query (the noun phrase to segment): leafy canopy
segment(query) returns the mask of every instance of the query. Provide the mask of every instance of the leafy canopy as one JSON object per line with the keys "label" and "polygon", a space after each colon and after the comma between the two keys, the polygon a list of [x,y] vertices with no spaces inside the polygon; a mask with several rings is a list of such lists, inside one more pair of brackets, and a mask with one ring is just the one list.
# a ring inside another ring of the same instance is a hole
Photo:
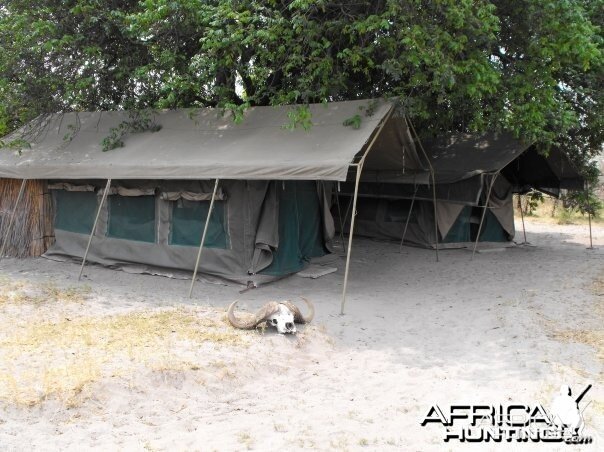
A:
{"label": "leafy canopy", "polygon": [[[603,77],[604,60],[602,31],[604,0],[357,0],[353,1],[303,0],[284,1],[226,0],[47,0],[4,0],[0,5],[0,136],[38,115],[49,112],[107,109],[136,109],[217,106],[233,110],[238,118],[247,106],[293,104],[379,97],[395,98],[425,135],[454,131],[509,130],[524,139],[563,147],[578,163],[585,163],[604,143]],[[309,121],[302,107],[294,112],[307,125]]]}

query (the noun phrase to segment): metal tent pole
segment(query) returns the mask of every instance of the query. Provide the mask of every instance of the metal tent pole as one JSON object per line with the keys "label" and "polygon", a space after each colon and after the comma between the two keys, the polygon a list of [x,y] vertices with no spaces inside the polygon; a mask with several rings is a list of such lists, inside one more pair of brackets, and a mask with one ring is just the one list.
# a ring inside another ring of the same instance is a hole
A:
{"label": "metal tent pole", "polygon": [[593,248],[592,233],[591,212],[591,204],[589,196],[589,184],[586,180],[585,188],[587,193],[586,193],[588,205],[588,219],[589,231],[590,245],[587,249],[591,250],[595,249]]}
{"label": "metal tent pole", "polygon": [[417,191],[418,190],[418,186],[416,186],[415,189],[411,202],[410,208],[408,212],[400,244],[399,249],[399,253],[403,252],[402,251],[403,244],[406,234],[408,227],[408,226],[413,209]]}
{"label": "metal tent pole", "polygon": [[499,174],[497,171],[492,177],[488,190],[485,205],[482,214],[476,239],[474,245],[471,259],[475,258],[474,257],[482,229],[483,224],[489,204],[491,191],[495,181]]}
{"label": "metal tent pole", "polygon": [[197,255],[196,262],[192,279],[190,287],[188,296],[191,298],[198,270],[201,255],[205,240],[210,219],[214,204],[216,194],[219,183],[219,179],[216,179],[208,212],[202,235],[201,241]]}
{"label": "metal tent pole", "polygon": [[86,261],[87,257],[91,244],[100,216],[100,214],[109,192],[112,179],[108,179],[97,211],[94,223],[92,228],[84,255],[82,261],[78,277],[78,281],[80,281]]}
{"label": "metal tent pole", "polygon": [[522,244],[524,245],[528,244],[526,237],[525,223],[524,219],[523,208],[521,198],[519,194],[519,204],[521,216],[523,230],[523,234],[524,240]]}
{"label": "metal tent pole", "polygon": [[430,160],[416,131],[409,117],[405,117],[410,129],[415,137],[424,156],[429,166],[430,173],[432,181],[433,204],[434,210],[435,243],[436,261],[439,262],[439,237],[437,217],[437,205],[436,190],[435,173],[432,165]]}
{"label": "metal tent pole", "polygon": [[343,220],[341,214],[341,209],[339,200],[340,186],[339,181],[338,184],[338,188],[335,194],[337,208],[340,227],[340,242],[344,251],[345,251],[344,241]]}
{"label": "metal tent pole", "polygon": [[9,223],[0,251],[0,260],[2,260],[5,251],[7,246],[7,244],[10,239],[10,235],[12,232],[13,227],[16,216],[17,209],[23,195],[27,180],[23,178],[18,194],[9,222]]}
{"label": "metal tent pole", "polygon": [[346,259],[345,273],[344,278],[342,298],[341,305],[341,310],[340,314],[344,314],[349,269],[351,251],[354,228],[356,215],[357,213],[356,208],[358,193],[358,189],[362,167],[362,163],[357,164],[357,171],[356,176],[355,187],[352,204],[351,221],[349,233],[348,248]]}
{"label": "metal tent pole", "polygon": [[355,184],[355,188],[352,202],[351,223],[349,233],[349,237],[345,271],[342,295],[340,315],[344,315],[346,296],[351,250],[356,213],[356,207],[358,195],[358,190],[361,174],[365,160],[385,125],[393,113],[393,109],[391,108],[382,121],[377,131],[368,145],[363,155],[358,163],[349,165],[352,166],[356,166],[357,170]]}

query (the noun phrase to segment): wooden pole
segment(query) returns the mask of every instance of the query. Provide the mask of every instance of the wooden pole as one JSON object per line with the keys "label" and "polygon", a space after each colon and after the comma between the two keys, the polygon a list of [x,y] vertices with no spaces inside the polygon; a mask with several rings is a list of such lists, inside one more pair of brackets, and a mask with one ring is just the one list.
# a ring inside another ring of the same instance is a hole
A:
{"label": "wooden pole", "polygon": [[100,216],[100,214],[109,192],[112,179],[108,179],[98,208],[93,226],[89,238],[85,252],[82,261],[78,277],[78,282],[81,279],[89,250],[91,245],[92,241]]}
{"label": "wooden pole", "polygon": [[198,252],[196,262],[192,279],[188,295],[191,299],[198,270],[200,259],[206,236],[210,219],[214,204],[216,194],[219,183],[219,179],[216,179],[208,212],[202,235],[201,241]]}
{"label": "wooden pole", "polygon": [[485,216],[489,206],[490,196],[494,183],[500,172],[496,172],[492,177],[488,190],[485,205],[482,214],[476,239],[474,245],[471,259],[473,259],[475,254],[478,242],[479,241]]}
{"label": "wooden pole", "polygon": [[4,256],[4,254],[11,235],[16,216],[16,213],[22,197],[24,193],[27,180],[23,178],[18,194],[9,222],[8,228],[5,235],[0,252],[0,261]]}

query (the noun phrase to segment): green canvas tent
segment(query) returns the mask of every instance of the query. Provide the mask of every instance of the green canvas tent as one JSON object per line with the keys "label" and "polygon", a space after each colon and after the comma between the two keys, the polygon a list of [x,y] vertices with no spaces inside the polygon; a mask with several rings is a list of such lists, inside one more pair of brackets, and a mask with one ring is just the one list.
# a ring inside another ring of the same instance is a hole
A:
{"label": "green canvas tent", "polygon": [[[539,154],[534,147],[515,139],[509,134],[488,133],[478,136],[462,134],[423,143],[423,155],[415,150],[402,157],[411,163],[403,170],[385,172],[379,168],[379,156],[374,159],[369,155],[359,188],[358,216],[355,234],[382,239],[393,239],[424,247],[464,247],[477,242],[493,242],[501,244],[512,241],[515,233],[513,203],[513,194],[535,189],[557,196],[561,189],[581,189],[584,181],[560,150],[554,148],[547,157]],[[355,187],[349,182],[342,185],[339,204],[349,205]],[[349,230],[348,220],[338,216],[338,211],[334,209],[336,224],[345,231]],[[431,170],[436,184],[432,185]]]}
{"label": "green canvas tent", "polygon": [[[256,285],[299,271],[313,258],[329,252],[334,232],[330,206],[334,181],[345,181],[351,167],[359,172],[368,151],[383,128],[394,129],[403,126],[390,103],[364,100],[311,105],[312,126],[308,132],[300,127],[291,130],[287,127],[293,107],[257,107],[246,110],[242,123],[235,123],[230,115],[210,108],[152,112],[148,119],[154,132],[139,130],[128,111],[56,114],[39,118],[3,140],[6,144],[15,140],[25,140],[30,145],[18,152],[13,149],[0,149],[0,178],[26,180],[45,180],[53,196],[55,242],[44,256],[55,259],[77,258],[115,267],[198,271],[243,283]],[[104,152],[102,143],[126,128],[130,132],[120,138],[124,146]],[[358,116],[361,120],[358,128],[344,126],[345,120]],[[11,227],[12,216],[0,215],[0,227]],[[401,151],[399,147],[391,146],[379,152],[395,154]]]}

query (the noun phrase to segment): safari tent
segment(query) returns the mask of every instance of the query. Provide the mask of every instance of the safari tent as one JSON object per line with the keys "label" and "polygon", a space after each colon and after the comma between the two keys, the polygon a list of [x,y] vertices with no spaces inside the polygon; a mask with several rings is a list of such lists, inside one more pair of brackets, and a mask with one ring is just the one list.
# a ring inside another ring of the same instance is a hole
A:
{"label": "safari tent", "polygon": [[[509,134],[488,133],[479,136],[455,135],[445,139],[430,141],[421,144],[422,152],[406,153],[408,163],[405,172],[391,172],[388,177],[381,176],[381,181],[376,179],[370,169],[365,169],[361,177],[355,234],[382,239],[394,239],[406,243],[427,247],[464,247],[477,242],[502,244],[511,242],[515,236],[513,194],[535,189],[557,197],[562,189],[581,190],[584,181],[559,149],[553,148],[547,156],[538,153],[535,147],[515,139]],[[340,205],[349,206],[354,192],[354,184],[344,183],[340,195]],[[345,207],[341,216],[334,208],[335,223],[347,232],[349,226]],[[365,167],[371,167],[373,157],[370,153]]]}
{"label": "safari tent", "polygon": [[[361,233],[399,238],[406,233],[408,241],[431,245],[447,239],[454,232],[467,241],[459,221],[470,222],[471,209],[489,199],[485,231],[490,231],[489,222],[497,221],[509,237],[514,234],[510,184],[530,184],[530,172],[513,172],[518,179],[497,177],[529,147],[494,135],[471,140],[421,145],[408,121],[391,103],[362,100],[311,105],[312,127],[289,127],[294,107],[258,107],[247,109],[241,122],[212,108],[136,113],[120,111],[59,114],[41,117],[2,140],[7,147],[0,150],[0,189],[6,188],[0,207],[0,258],[5,255],[41,254],[52,259],[76,259],[91,262],[138,271],[181,270],[197,271],[254,286],[302,270],[312,258],[331,252],[336,225],[349,233],[343,291],[345,296],[355,218],[359,220]],[[346,206],[339,202],[349,194]]]}
{"label": "safari tent", "polygon": [[[311,105],[312,129],[287,128],[294,107],[260,107],[247,109],[240,124],[216,108],[152,112],[142,126],[127,112],[71,113],[40,118],[3,140],[5,144],[27,142],[21,149],[7,148],[0,150],[0,176],[2,183],[14,186],[17,179],[21,185],[18,195],[4,201],[0,227],[4,231],[1,255],[17,246],[16,237],[27,233],[21,226],[32,210],[23,208],[23,200],[28,198],[31,181],[42,182],[53,211],[51,219],[54,242],[44,255],[52,259],[75,258],[110,266],[197,271],[252,285],[276,279],[302,269],[311,258],[329,252],[334,234],[333,220],[329,210],[335,181],[345,181],[350,168],[361,170],[365,156],[382,129],[402,126],[391,104],[366,101]],[[103,149],[108,140],[123,141],[123,145],[110,150]],[[343,122],[352,117],[360,118],[358,127],[346,127]],[[401,148],[393,143],[384,152],[398,153]]]}

